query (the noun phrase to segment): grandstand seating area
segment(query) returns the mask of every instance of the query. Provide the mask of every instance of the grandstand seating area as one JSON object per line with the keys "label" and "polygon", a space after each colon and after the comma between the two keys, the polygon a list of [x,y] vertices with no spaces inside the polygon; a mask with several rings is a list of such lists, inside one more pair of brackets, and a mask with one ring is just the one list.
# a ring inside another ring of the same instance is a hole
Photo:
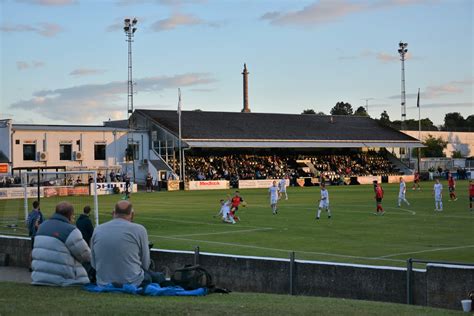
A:
{"label": "grandstand seating area", "polygon": [[336,181],[342,177],[378,175],[385,176],[402,174],[390,162],[385,155],[373,151],[341,154],[316,154],[282,155],[235,154],[223,155],[212,154],[202,155],[187,155],[186,160],[186,175],[189,180],[218,180],[223,179],[228,180],[267,179],[277,179],[289,175],[293,177],[317,177],[332,181]]}

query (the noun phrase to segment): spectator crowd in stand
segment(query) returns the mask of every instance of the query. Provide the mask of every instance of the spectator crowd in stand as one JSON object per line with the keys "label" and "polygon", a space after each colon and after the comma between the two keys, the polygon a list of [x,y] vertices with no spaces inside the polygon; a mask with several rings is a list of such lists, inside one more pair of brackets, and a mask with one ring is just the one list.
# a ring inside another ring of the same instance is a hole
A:
{"label": "spectator crowd in stand", "polygon": [[220,156],[216,155],[186,156],[186,175],[189,180],[228,180],[232,182],[240,180],[259,179],[280,179],[287,175],[291,177],[314,177],[335,182],[342,181],[343,177],[376,175],[380,176],[397,175],[401,174],[386,157],[373,151],[343,154],[321,154],[299,155],[268,155],[236,154]]}

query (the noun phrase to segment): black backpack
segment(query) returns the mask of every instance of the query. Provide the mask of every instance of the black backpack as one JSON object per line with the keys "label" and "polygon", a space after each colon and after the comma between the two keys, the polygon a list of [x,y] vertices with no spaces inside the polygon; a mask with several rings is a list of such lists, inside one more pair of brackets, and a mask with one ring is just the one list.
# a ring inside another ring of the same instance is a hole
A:
{"label": "black backpack", "polygon": [[171,282],[177,285],[182,287],[186,290],[192,290],[200,288],[206,288],[211,289],[215,287],[211,276],[208,271],[203,268],[199,265],[185,265],[184,267],[175,271],[171,277]]}

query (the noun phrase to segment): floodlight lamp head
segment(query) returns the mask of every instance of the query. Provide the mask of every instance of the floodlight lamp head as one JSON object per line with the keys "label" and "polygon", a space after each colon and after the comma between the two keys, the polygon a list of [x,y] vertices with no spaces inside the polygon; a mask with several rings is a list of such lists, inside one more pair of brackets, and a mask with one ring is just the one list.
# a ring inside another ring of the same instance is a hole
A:
{"label": "floodlight lamp head", "polygon": [[132,31],[132,33],[136,33],[135,32],[137,29],[138,28],[133,28]]}
{"label": "floodlight lamp head", "polygon": [[128,24],[130,23],[130,19],[129,18],[125,18],[124,21],[127,25]]}
{"label": "floodlight lamp head", "polygon": [[409,51],[406,49],[405,48],[404,53],[407,53]]}
{"label": "floodlight lamp head", "polygon": [[402,49],[398,49],[398,53],[402,54],[400,53],[402,53]]}
{"label": "floodlight lamp head", "polygon": [[135,17],[132,22],[133,25],[136,25],[138,21],[137,20]]}
{"label": "floodlight lamp head", "polygon": [[407,47],[408,45],[408,43],[404,43],[404,47]]}
{"label": "floodlight lamp head", "polygon": [[125,26],[124,29],[125,32],[128,32],[130,28],[129,26]]}
{"label": "floodlight lamp head", "polygon": [[399,47],[403,47],[403,43],[401,41],[399,44]]}

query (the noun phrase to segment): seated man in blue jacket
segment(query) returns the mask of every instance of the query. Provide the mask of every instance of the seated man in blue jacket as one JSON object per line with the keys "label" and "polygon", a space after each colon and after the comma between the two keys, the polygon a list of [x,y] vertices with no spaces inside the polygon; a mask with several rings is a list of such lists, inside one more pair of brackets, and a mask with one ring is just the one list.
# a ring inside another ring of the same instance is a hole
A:
{"label": "seated man in blue jacket", "polygon": [[89,283],[88,275],[82,264],[91,261],[91,252],[80,231],[72,224],[74,215],[74,208],[69,202],[61,202],[56,207],[56,212],[51,218],[40,225],[36,234],[32,256],[32,284],[43,285],[55,285],[59,286],[78,285]]}
{"label": "seated man in blue jacket", "polygon": [[164,276],[160,273],[149,271],[150,263],[149,242],[147,232],[144,226],[132,222],[134,215],[134,211],[130,202],[126,200],[121,200],[115,206],[112,220],[96,227],[91,240],[92,256],[91,264],[96,271],[97,284],[101,286],[113,283],[122,285],[127,284],[139,287],[144,286],[152,282],[157,283],[164,281]]}

